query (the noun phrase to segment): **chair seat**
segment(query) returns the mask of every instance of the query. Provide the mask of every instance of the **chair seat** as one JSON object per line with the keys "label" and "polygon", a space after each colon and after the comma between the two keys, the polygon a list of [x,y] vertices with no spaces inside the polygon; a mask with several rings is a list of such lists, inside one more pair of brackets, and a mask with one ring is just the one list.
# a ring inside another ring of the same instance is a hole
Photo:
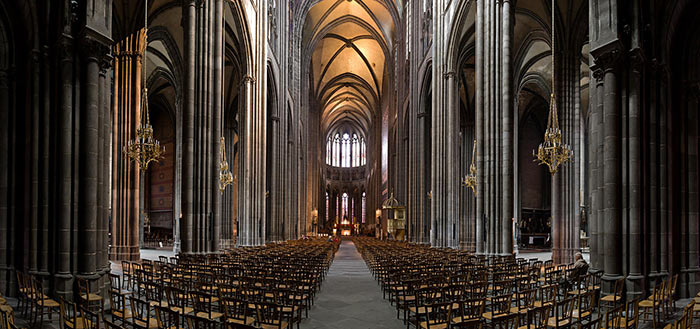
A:
{"label": "chair seat", "polygon": [[37,301],[37,305],[41,306],[43,302],[43,306],[45,307],[49,307],[53,308],[55,307],[59,307],[60,305],[59,303],[49,298],[46,298],[40,301]]}
{"label": "chair seat", "polygon": [[517,307],[511,307],[510,309],[510,313],[514,313],[527,314],[528,310],[528,308],[522,308],[515,306]]}
{"label": "chair seat", "polygon": [[654,307],[660,305],[660,301],[647,300],[643,300],[638,303],[639,307],[648,308]]}
{"label": "chair seat", "polygon": [[147,322],[141,319],[138,319],[134,318],[133,321],[134,325],[139,326],[137,327],[152,329],[158,328],[158,323],[157,319],[153,318],[148,318]]}
{"label": "chair seat", "polygon": [[419,307],[409,307],[409,311],[413,313],[427,313],[431,311],[432,309],[431,307],[427,307],[427,310],[425,306],[421,306]]}
{"label": "chair seat", "polygon": [[83,319],[82,317],[77,317],[73,318],[74,322],[65,321],[64,323],[66,327],[74,329],[84,329],[85,327],[85,322],[87,322],[89,328],[90,326],[91,328],[91,321],[87,319]]}
{"label": "chair seat", "polygon": [[280,322],[282,323],[276,324],[259,324],[260,328],[265,329],[278,329],[280,328],[284,329],[288,327],[288,323],[284,321]]}
{"label": "chair seat", "polygon": [[129,319],[133,317],[133,315],[129,309],[127,309],[123,312],[119,310],[114,310],[113,308],[112,313],[113,317],[116,317],[125,319]]}
{"label": "chair seat", "polygon": [[448,327],[448,323],[439,323],[432,321],[429,324],[428,321],[423,321],[419,323],[420,328],[433,328],[437,329],[446,328]]}
{"label": "chair seat", "polygon": [[621,298],[620,296],[610,295],[606,296],[605,296],[600,299],[601,302],[616,302],[620,300]]}
{"label": "chair seat", "polygon": [[535,307],[539,307],[553,305],[553,302],[551,301],[544,302],[542,301],[535,301],[534,304]]}
{"label": "chair seat", "polygon": [[413,301],[415,300],[415,296],[413,295],[409,296],[398,296],[397,299],[401,301]]}
{"label": "chair seat", "polygon": [[149,304],[152,307],[160,306],[163,307],[168,307],[168,305],[167,301],[150,301]]}
{"label": "chair seat", "polygon": [[222,317],[224,313],[214,312],[209,313],[205,312],[198,312],[197,311],[196,316],[203,318],[210,319],[218,319]]}
{"label": "chair seat", "polygon": [[487,312],[482,314],[482,317],[486,319],[491,320],[509,315],[511,313],[498,313],[494,314],[494,312]]}
{"label": "chair seat", "polygon": [[589,311],[584,311],[579,314],[579,310],[573,310],[572,313],[572,317],[577,319],[586,318],[592,315],[592,311],[588,310]]}
{"label": "chair seat", "polygon": [[170,308],[171,310],[179,313],[183,313],[188,314],[192,312],[193,312],[194,309],[190,307],[184,307],[184,311],[182,307],[174,306],[170,306]]}
{"label": "chair seat", "polygon": [[[613,322],[608,324],[608,326],[609,327],[627,328],[632,327],[636,327],[636,320],[632,319],[628,320],[622,317],[620,317],[610,321]],[[618,326],[614,326],[611,324],[614,323],[618,323]]]}
{"label": "chair seat", "polygon": [[557,318],[549,318],[547,322],[547,326],[550,327],[555,327],[560,326],[558,327],[568,326],[570,323],[570,319],[567,319],[559,320],[557,324]]}
{"label": "chair seat", "polygon": [[228,323],[233,323],[237,324],[250,325],[255,322],[255,318],[246,316],[245,318],[227,318],[226,321]]}
{"label": "chair seat", "polygon": [[99,295],[92,293],[88,294],[82,294],[80,295],[81,299],[86,300],[89,302],[97,301],[101,301],[103,298]]}

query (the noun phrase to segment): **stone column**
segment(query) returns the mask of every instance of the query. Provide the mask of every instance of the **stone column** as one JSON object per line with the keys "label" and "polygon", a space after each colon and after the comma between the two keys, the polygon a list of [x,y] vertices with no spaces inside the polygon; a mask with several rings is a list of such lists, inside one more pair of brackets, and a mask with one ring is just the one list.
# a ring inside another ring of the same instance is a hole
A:
{"label": "stone column", "polygon": [[81,108],[84,112],[81,116],[84,120],[81,126],[81,152],[82,158],[81,162],[80,215],[78,219],[78,272],[87,278],[95,278],[97,266],[96,260],[97,246],[97,221],[98,211],[97,206],[98,184],[98,177],[99,129],[99,115],[100,111],[99,102],[99,81],[100,59],[106,48],[97,41],[86,37],[82,41],[82,48],[86,64],[85,82],[83,86],[84,94],[84,102]]}
{"label": "stone column", "polygon": [[52,60],[49,56],[49,51],[48,46],[44,46],[42,62],[42,92],[43,99],[41,119],[42,140],[41,141],[41,168],[40,205],[41,239],[39,274],[48,279],[49,273],[49,196],[50,191],[49,180],[50,167],[53,165],[50,162],[50,145],[49,139],[51,128],[51,111],[53,107],[51,103],[51,66]]}
{"label": "stone column", "polygon": [[618,103],[618,76],[617,61],[619,54],[619,50],[611,50],[598,57],[597,61],[603,61],[604,71],[604,148],[603,156],[604,160],[604,218],[605,222],[604,235],[606,243],[605,266],[605,273],[603,277],[604,281],[614,281],[622,275],[622,255],[621,236],[622,230],[621,207],[621,180],[622,176],[621,165],[621,113]]}
{"label": "stone column", "polygon": [[[0,293],[6,296],[9,292],[9,283],[11,279],[12,272],[8,256],[8,251],[11,247],[9,244],[9,224],[10,220],[8,202],[9,193],[8,189],[9,171],[9,156],[2,156],[0,159]],[[8,73],[5,68],[0,68],[0,154],[9,154],[9,126],[10,100],[10,89]]]}
{"label": "stone column", "polygon": [[484,245],[484,224],[483,220],[484,202],[484,156],[483,158],[484,150],[484,98],[484,83],[483,83],[484,69],[484,1],[477,1],[476,16],[476,31],[475,78],[476,82],[475,99],[475,123],[477,146],[477,152],[476,156],[477,172],[476,217],[476,254],[482,254],[485,252]]}
{"label": "stone column", "polygon": [[696,85],[691,88],[689,103],[687,110],[688,115],[687,126],[688,141],[687,146],[688,157],[687,161],[688,173],[687,182],[688,180],[688,224],[686,233],[688,242],[688,248],[687,253],[688,257],[687,276],[687,293],[682,296],[692,297],[696,295],[699,289],[700,281],[700,267],[698,267],[698,236],[699,230],[698,205],[698,119],[697,109],[700,102],[700,86]]}
{"label": "stone column", "polygon": [[195,63],[196,57],[195,32],[195,0],[183,1],[184,33],[184,57],[186,60],[185,67],[183,117],[183,140],[182,155],[183,159],[182,192],[182,217],[180,225],[181,251],[184,253],[191,253],[194,247],[193,242],[194,190],[194,139],[195,113]]}
{"label": "stone column", "polygon": [[57,233],[57,254],[55,284],[58,295],[67,298],[73,294],[73,278],[71,268],[71,257],[72,187],[73,178],[71,160],[72,156],[73,108],[73,41],[71,37],[64,35],[60,41],[59,47],[60,57],[61,105],[58,116],[58,135],[57,156],[59,160],[58,169],[58,187],[57,214],[58,219],[56,227]]}
{"label": "stone column", "polygon": [[502,107],[501,111],[502,129],[502,169],[501,173],[503,194],[502,199],[502,218],[501,253],[504,255],[509,255],[513,253],[513,234],[514,204],[513,149],[513,104],[511,87],[513,82],[511,59],[512,55],[511,53],[514,27],[512,17],[513,11],[511,0],[503,0],[502,5],[502,78]]}
{"label": "stone column", "polygon": [[221,193],[218,190],[219,174],[219,161],[220,137],[223,136],[222,108],[223,102],[223,69],[224,65],[223,30],[223,0],[216,0],[214,6],[214,14],[212,18],[214,25],[214,68],[213,72],[214,80],[213,93],[214,111],[212,128],[213,126],[212,173],[212,191],[213,203],[212,207],[213,217],[213,235],[211,239],[212,243],[211,250],[215,252],[219,252],[222,221]]}
{"label": "stone column", "polygon": [[596,263],[595,268],[604,271],[604,259],[607,249],[605,246],[605,232],[606,224],[604,213],[604,172],[605,172],[603,151],[604,147],[604,135],[605,133],[603,123],[604,110],[603,105],[604,95],[603,70],[597,67],[594,71],[594,75],[596,83],[596,98],[594,106],[596,107],[596,113],[595,122],[591,125],[597,126],[597,135],[594,148],[597,154],[596,161],[595,189],[594,196],[594,204],[592,211],[596,212],[597,226],[599,231],[597,243],[598,247],[598,258],[594,260]]}
{"label": "stone column", "polygon": [[30,151],[31,157],[30,164],[31,182],[30,191],[31,207],[29,219],[30,224],[27,228],[29,237],[28,265],[29,274],[36,275],[38,267],[38,250],[39,240],[38,232],[39,182],[39,86],[40,73],[39,52],[36,48],[32,52],[31,68],[32,72],[31,77],[31,133],[31,147]]}
{"label": "stone column", "polygon": [[644,293],[644,287],[642,271],[642,202],[641,181],[642,177],[641,146],[641,121],[640,96],[641,66],[643,62],[641,49],[637,49],[630,56],[632,67],[629,78],[628,115],[629,171],[629,199],[628,203],[629,213],[629,269],[627,279],[627,293],[633,298],[641,297]]}
{"label": "stone column", "polygon": [[[598,236],[599,232],[598,223],[598,213],[593,209],[598,209],[595,198],[595,194],[597,189],[597,177],[598,173],[597,162],[598,153],[596,151],[599,129],[597,124],[599,115],[597,103],[597,88],[594,84],[596,80],[592,69],[590,70],[589,95],[588,143],[587,147],[588,155],[588,168],[587,172],[588,184],[588,202],[587,215],[589,226],[589,236],[590,258],[591,262],[589,270],[592,273],[596,273],[599,269],[598,265],[599,255]],[[589,62],[593,63],[592,56],[589,56]]]}
{"label": "stone column", "polygon": [[109,258],[115,261],[124,260],[138,260],[140,256],[139,244],[140,216],[140,187],[141,183],[139,165],[134,162],[123,153],[123,147],[131,140],[136,137],[136,130],[140,122],[142,73],[141,66],[141,55],[144,45],[144,31],[140,30],[115,45],[114,52],[116,56],[115,64],[113,104],[113,114],[112,187],[112,247]]}

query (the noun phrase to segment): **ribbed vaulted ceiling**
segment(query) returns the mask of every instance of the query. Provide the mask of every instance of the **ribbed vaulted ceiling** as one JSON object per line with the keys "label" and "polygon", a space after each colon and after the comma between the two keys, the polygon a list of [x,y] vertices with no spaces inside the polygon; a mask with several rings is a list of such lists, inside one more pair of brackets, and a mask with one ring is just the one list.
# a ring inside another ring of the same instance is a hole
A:
{"label": "ribbed vaulted ceiling", "polygon": [[390,55],[394,33],[394,25],[390,7],[395,5],[391,0],[322,0],[312,7],[307,16],[304,32],[304,39],[314,46],[311,61],[312,88],[322,106],[322,131],[327,132],[340,126],[351,125],[365,132],[369,129],[374,111],[378,109],[387,67],[387,59]]}

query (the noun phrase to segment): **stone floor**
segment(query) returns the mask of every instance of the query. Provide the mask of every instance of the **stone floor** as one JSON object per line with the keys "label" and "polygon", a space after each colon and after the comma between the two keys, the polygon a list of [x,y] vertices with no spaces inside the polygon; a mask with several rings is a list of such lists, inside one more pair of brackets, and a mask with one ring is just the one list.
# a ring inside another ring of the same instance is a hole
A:
{"label": "stone floor", "polygon": [[336,255],[332,265],[312,308],[309,313],[309,318],[302,321],[302,328],[343,328],[366,329],[405,328],[404,323],[396,318],[396,309],[387,301],[382,298],[381,290],[369,271],[359,252],[351,241],[343,241]]}

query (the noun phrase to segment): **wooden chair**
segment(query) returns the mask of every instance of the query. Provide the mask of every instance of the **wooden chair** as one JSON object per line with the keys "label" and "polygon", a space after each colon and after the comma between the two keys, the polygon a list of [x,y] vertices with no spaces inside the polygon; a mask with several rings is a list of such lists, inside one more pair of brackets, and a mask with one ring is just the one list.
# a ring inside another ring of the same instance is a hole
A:
{"label": "wooden chair", "polygon": [[30,277],[25,273],[21,271],[16,271],[16,274],[18,286],[18,308],[21,314],[25,315],[31,311],[33,300],[32,292],[31,283]]}
{"label": "wooden chair", "polygon": [[174,286],[169,286],[171,287],[166,288],[167,304],[169,308],[183,315],[191,313],[194,311],[194,308],[188,306],[189,294],[184,290]]}
{"label": "wooden chair", "polygon": [[539,307],[547,305],[554,305],[557,298],[558,285],[554,284],[548,284],[540,287],[539,296],[539,300],[535,301],[534,306]]}
{"label": "wooden chair", "polygon": [[244,300],[233,298],[227,297],[223,297],[221,300],[225,323],[228,324],[239,324],[251,326],[255,321],[255,316],[249,316],[249,308],[248,303]]}
{"label": "wooden chair", "polygon": [[223,317],[223,313],[214,311],[214,307],[213,303],[215,297],[208,293],[201,291],[190,291],[190,295],[192,300],[192,304],[194,307],[194,315],[212,320],[216,320]]}
{"label": "wooden chair", "polygon": [[572,315],[575,302],[575,298],[570,297],[566,298],[560,302],[556,302],[553,307],[553,316],[548,319],[547,327],[554,328],[568,327],[572,325]]}
{"label": "wooden chair", "polygon": [[184,316],[187,324],[187,329],[217,329],[218,323],[217,321],[210,319],[200,317],[195,315],[188,314]]}
{"label": "wooden chair", "polygon": [[101,325],[100,316],[98,313],[92,312],[88,310],[84,307],[80,305],[81,313],[83,316],[83,325],[85,329],[101,329]]}
{"label": "wooden chair", "polygon": [[635,300],[627,302],[623,311],[613,323],[609,328],[614,328],[635,329],[638,327],[639,319],[639,299],[635,299]]}
{"label": "wooden chair", "polygon": [[621,318],[622,313],[624,309],[624,305],[621,305],[614,308],[607,310],[603,318],[604,322],[600,325],[602,329],[620,328],[619,322]]}
{"label": "wooden chair", "polygon": [[515,329],[519,328],[519,322],[520,318],[519,314],[509,314],[504,316],[496,318],[491,322],[491,327],[495,329]]}
{"label": "wooden chair", "polygon": [[133,289],[132,272],[131,264],[129,261],[123,260],[122,262],[121,260],[122,275],[122,279],[121,283],[127,287],[121,286],[120,289],[128,288],[126,289]]}
{"label": "wooden chair", "polygon": [[112,321],[120,320],[122,326],[125,326],[128,320],[132,318],[132,314],[131,310],[127,305],[127,297],[120,293],[110,290],[109,292],[110,298],[110,302],[112,318]]}
{"label": "wooden chair", "polygon": [[82,314],[78,311],[77,307],[74,303],[67,301],[62,298],[59,298],[60,318],[60,329],[87,329],[86,324],[86,320]]}
{"label": "wooden chair", "polygon": [[522,326],[519,327],[519,329],[546,329],[550,315],[552,305],[545,305],[540,307],[536,307],[528,310],[526,317],[526,323]]}
{"label": "wooden chair", "polygon": [[418,319],[418,328],[425,329],[441,329],[448,328],[452,319],[452,302],[448,301],[441,301],[435,302],[426,305],[419,310]]}
{"label": "wooden chair", "polygon": [[88,280],[82,278],[78,278],[77,281],[80,305],[83,305],[87,308],[85,309],[92,310],[95,306],[100,313],[104,310],[104,299],[99,295],[90,292],[90,285]]}
{"label": "wooden chair", "polygon": [[640,322],[647,322],[651,321],[653,329],[656,329],[657,324],[661,323],[663,317],[665,320],[664,309],[664,303],[665,301],[663,295],[665,291],[663,283],[653,288],[653,293],[647,299],[640,301],[638,307],[640,310]]}
{"label": "wooden chair", "polygon": [[584,293],[577,295],[576,300],[576,305],[572,313],[572,317],[576,323],[580,323],[586,321],[591,322],[593,314],[596,307],[596,292],[592,290],[589,290]]}
{"label": "wooden chair", "polygon": [[147,329],[153,329],[158,328],[158,323],[157,319],[151,316],[151,305],[146,301],[130,296],[130,301],[132,313],[132,324],[134,328]]}
{"label": "wooden chair", "polygon": [[666,305],[668,310],[668,314],[671,315],[675,312],[676,304],[675,296],[676,292],[676,288],[678,279],[678,274],[677,274],[672,277],[669,280],[666,287],[667,288],[666,301]]}
{"label": "wooden chair", "polygon": [[460,328],[465,326],[470,327],[474,326],[473,320],[477,320],[481,321],[482,314],[484,313],[485,303],[485,299],[470,299],[468,300],[453,302],[451,326]]}
{"label": "wooden chair", "polygon": [[163,306],[156,306],[155,309],[157,323],[159,328],[170,329],[180,329],[184,328],[184,322],[180,313],[171,309],[171,308]]}
{"label": "wooden chair", "polygon": [[612,294],[606,296],[600,297],[600,307],[606,309],[613,309],[620,305],[617,304],[622,303],[622,293],[623,293],[625,278],[620,278],[613,283],[613,289]]}
{"label": "wooden chair", "polygon": [[289,322],[283,317],[282,306],[273,303],[265,302],[255,302],[256,313],[257,317],[256,322],[258,326],[264,329],[284,329],[289,328]]}
{"label": "wooden chair", "polygon": [[39,317],[39,321],[40,327],[43,326],[44,315],[48,315],[50,321],[54,312],[60,312],[60,304],[54,300],[45,295],[43,292],[44,291],[42,281],[32,278],[31,279],[31,294],[33,301],[33,306],[35,310],[34,315],[32,322],[35,325],[37,322],[37,317]]}
{"label": "wooden chair", "polygon": [[13,312],[12,308],[8,305],[4,304],[5,305],[0,305],[0,329],[15,329],[16,327],[15,325]]}
{"label": "wooden chair", "polygon": [[496,296],[491,299],[491,311],[484,312],[482,316],[488,321],[492,321],[497,318],[506,316],[511,314],[511,305],[513,294],[505,294],[507,295]]}

